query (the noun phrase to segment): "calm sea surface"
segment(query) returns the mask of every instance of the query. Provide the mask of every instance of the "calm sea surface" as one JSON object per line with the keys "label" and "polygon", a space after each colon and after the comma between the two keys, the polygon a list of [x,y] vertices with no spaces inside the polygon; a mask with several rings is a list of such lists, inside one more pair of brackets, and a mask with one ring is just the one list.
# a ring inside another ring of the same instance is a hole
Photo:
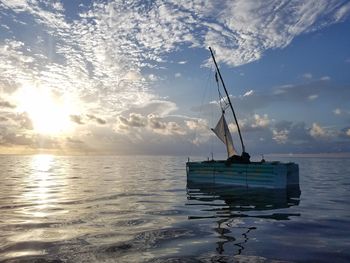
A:
{"label": "calm sea surface", "polygon": [[119,157],[60,157],[39,155],[35,156],[0,156],[0,261],[13,262],[241,262],[350,262],[350,159],[287,159],[299,163],[301,192],[271,191],[260,191],[248,189],[226,188],[198,185],[187,185],[185,167],[186,157]]}

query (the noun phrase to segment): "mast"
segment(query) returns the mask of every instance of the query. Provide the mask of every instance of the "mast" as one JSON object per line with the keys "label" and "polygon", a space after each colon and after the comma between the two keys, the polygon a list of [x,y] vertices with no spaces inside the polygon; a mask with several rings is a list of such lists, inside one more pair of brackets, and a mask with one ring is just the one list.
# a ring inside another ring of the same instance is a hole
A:
{"label": "mast", "polygon": [[239,135],[241,143],[242,148],[242,152],[245,153],[245,148],[242,137],[239,125],[237,120],[236,115],[234,110],[226,88],[224,82],[217,64],[212,50],[210,46],[209,49],[210,51],[216,68],[220,78],[222,84],[226,95],[231,109],[234,117],[235,122],[237,126],[237,128]]}

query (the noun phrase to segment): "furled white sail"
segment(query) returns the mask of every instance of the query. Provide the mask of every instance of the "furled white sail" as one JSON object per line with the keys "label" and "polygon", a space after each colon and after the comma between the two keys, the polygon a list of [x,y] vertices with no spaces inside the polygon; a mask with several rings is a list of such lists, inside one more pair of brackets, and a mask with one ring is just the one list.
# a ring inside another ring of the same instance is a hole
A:
{"label": "furled white sail", "polygon": [[222,142],[226,145],[228,156],[229,157],[230,157],[236,154],[236,151],[234,147],[232,139],[227,123],[225,119],[224,115],[223,113],[219,121],[214,129],[212,129],[212,130]]}

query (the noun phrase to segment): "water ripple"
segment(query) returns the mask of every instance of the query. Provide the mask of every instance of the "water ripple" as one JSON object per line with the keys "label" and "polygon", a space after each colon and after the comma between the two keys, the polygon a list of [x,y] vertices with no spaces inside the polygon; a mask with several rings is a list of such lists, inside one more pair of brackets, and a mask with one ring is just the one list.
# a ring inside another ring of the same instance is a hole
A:
{"label": "water ripple", "polygon": [[186,158],[179,157],[139,156],[135,157],[105,156],[56,157],[52,156],[1,156],[0,161],[0,262],[7,262],[151,262],[303,262],[347,262],[350,257],[348,249],[350,245],[349,215],[350,183],[350,160],[297,159],[300,166],[300,191],[263,191],[251,189],[217,188],[212,186],[187,184],[184,166]]}

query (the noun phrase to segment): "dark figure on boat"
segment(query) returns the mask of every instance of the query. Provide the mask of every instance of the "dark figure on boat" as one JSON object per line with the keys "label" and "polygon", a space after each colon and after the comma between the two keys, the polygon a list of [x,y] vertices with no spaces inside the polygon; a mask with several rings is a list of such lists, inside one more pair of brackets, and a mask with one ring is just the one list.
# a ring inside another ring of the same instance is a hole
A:
{"label": "dark figure on boat", "polygon": [[243,152],[241,156],[238,155],[234,155],[228,158],[226,162],[227,163],[229,164],[234,163],[239,163],[246,164],[250,163],[250,156],[247,152]]}

